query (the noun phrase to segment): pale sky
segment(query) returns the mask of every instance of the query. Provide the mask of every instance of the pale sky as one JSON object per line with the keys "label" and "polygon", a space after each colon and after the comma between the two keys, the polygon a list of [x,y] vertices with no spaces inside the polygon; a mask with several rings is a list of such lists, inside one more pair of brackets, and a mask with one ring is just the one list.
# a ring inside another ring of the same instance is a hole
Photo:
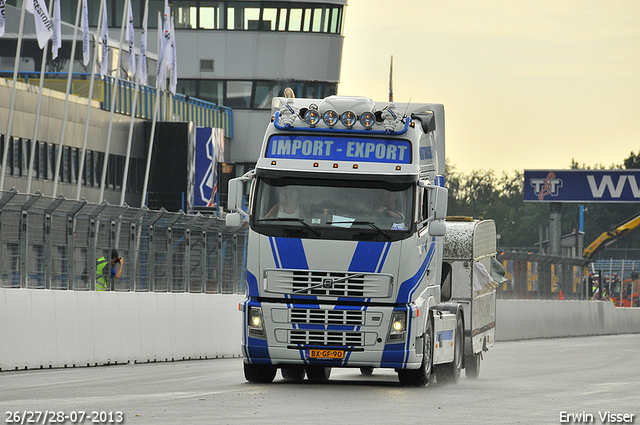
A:
{"label": "pale sky", "polygon": [[540,0],[531,2],[503,0],[474,1],[468,0],[349,0],[345,23],[345,37],[339,94],[367,96],[376,100],[387,100],[390,56],[394,56],[394,101],[444,103],[446,122],[446,156],[459,172],[491,169],[498,173],[529,169],[567,169],[572,159],[590,166],[620,164],[632,152],[640,151],[640,2],[613,0]]}

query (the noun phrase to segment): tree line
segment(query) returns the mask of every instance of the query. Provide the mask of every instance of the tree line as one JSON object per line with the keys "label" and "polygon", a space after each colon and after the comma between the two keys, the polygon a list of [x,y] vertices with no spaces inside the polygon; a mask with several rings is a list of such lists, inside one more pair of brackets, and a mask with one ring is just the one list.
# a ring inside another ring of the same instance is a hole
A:
{"label": "tree line", "polygon": [[[482,217],[495,220],[498,235],[500,234],[499,246],[512,249],[537,250],[535,246],[539,241],[539,229],[549,227],[549,205],[545,203],[524,202],[524,171],[518,171],[498,175],[492,170],[474,170],[467,174],[459,172],[447,162],[447,187],[449,191],[449,200],[448,215]],[[630,203],[616,204],[584,203],[584,246],[586,247],[602,233],[611,229],[640,211],[640,204]],[[563,236],[579,229],[579,204],[563,203],[561,223]],[[640,169],[640,150],[637,155],[633,152],[620,164],[588,166],[571,160],[570,169]],[[640,227],[611,247],[640,248]]]}

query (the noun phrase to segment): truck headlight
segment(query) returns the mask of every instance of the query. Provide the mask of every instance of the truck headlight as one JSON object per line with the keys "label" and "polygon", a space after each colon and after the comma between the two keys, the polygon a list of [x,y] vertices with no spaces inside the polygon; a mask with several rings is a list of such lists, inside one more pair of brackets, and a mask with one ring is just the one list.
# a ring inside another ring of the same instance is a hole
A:
{"label": "truck headlight", "polygon": [[389,341],[400,341],[404,340],[405,335],[406,331],[407,317],[406,312],[393,312],[391,318],[390,326],[387,339]]}
{"label": "truck headlight", "polygon": [[264,331],[263,324],[262,311],[261,307],[250,307],[248,315],[248,320],[249,336],[255,336],[264,337]]}

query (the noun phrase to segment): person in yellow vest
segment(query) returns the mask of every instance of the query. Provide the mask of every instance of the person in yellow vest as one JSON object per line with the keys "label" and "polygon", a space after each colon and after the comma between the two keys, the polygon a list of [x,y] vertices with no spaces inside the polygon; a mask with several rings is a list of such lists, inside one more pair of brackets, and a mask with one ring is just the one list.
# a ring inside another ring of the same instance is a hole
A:
{"label": "person in yellow vest", "polygon": [[[123,266],[123,258],[118,256],[118,251],[112,248],[111,255],[111,260],[109,261],[103,256],[97,259],[96,270],[96,291],[104,291],[108,289],[108,280],[109,276],[118,279],[121,274]],[[117,263],[119,265],[118,270],[115,269]]]}

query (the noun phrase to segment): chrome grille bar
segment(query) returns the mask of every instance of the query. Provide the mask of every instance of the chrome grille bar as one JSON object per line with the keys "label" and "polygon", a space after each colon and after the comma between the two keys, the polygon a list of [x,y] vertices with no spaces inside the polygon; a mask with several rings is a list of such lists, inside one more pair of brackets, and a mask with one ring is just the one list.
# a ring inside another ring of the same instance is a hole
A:
{"label": "chrome grille bar", "polygon": [[298,294],[325,297],[381,298],[388,298],[392,295],[393,276],[386,274],[338,272],[324,271],[298,270],[268,269],[264,271],[264,285],[267,292],[287,294]]}
{"label": "chrome grille bar", "polygon": [[289,330],[289,343],[298,345],[331,346],[364,346],[364,334],[360,332],[334,331],[321,330]]}
{"label": "chrome grille bar", "polygon": [[290,319],[291,323],[317,324],[328,325],[340,325],[359,326],[364,325],[365,316],[363,311],[345,310],[330,310],[308,309],[304,309],[292,308],[290,314]]}

